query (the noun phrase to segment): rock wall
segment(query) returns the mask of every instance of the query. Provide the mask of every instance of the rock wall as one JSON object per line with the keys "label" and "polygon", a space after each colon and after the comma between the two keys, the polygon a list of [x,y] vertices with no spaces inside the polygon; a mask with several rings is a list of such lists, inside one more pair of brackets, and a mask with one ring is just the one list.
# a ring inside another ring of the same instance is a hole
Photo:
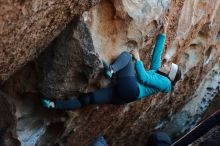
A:
{"label": "rock wall", "polygon": [[[0,54],[3,54],[2,60],[3,64],[2,68],[2,80],[8,78],[10,74],[25,64],[39,54],[43,48],[47,47],[41,55],[19,71],[1,86],[1,90],[10,95],[14,101],[16,107],[17,127],[17,135],[22,145],[55,145],[82,146],[87,144],[94,138],[101,133],[106,136],[109,145],[131,146],[136,145],[141,146],[146,144],[147,138],[152,131],[159,129],[163,129],[175,138],[186,132],[199,121],[204,112],[213,99],[220,98],[215,94],[219,93],[220,81],[219,75],[220,59],[220,15],[220,2],[217,0],[203,1],[197,0],[172,0],[158,0],[154,1],[142,0],[138,1],[134,0],[102,0],[100,3],[84,13],[80,16],[73,19],[75,12],[80,13],[87,8],[83,2],[78,5],[73,5],[67,2],[64,7],[60,2],[52,3],[51,10],[57,12],[46,19],[56,22],[49,25],[54,27],[54,31],[61,32],[55,40],[55,33],[49,29],[50,27],[36,29],[28,26],[24,31],[19,31],[19,35],[23,35],[29,39],[19,41],[15,39],[10,41],[14,43],[7,43],[9,35],[5,35],[2,45],[9,45]],[[91,91],[106,86],[109,81],[105,80],[101,74],[102,68],[101,59],[111,63],[119,53],[125,50],[130,50],[132,46],[138,48],[147,68],[150,64],[150,57],[156,37],[162,28],[161,19],[164,16],[168,16],[170,21],[165,49],[163,56],[163,64],[172,61],[179,64],[183,72],[182,80],[176,86],[171,94],[158,94],[123,106],[101,105],[93,105],[80,110],[64,112],[42,109],[39,102],[39,97],[43,95],[49,98],[73,98],[79,94]],[[33,55],[27,58],[27,54],[22,55],[14,61],[10,61],[10,54],[17,56],[9,49],[20,45],[22,49]],[[62,15],[61,11],[67,11],[70,6],[74,12],[68,18],[62,19],[57,18]],[[34,49],[27,49],[26,45],[22,45],[25,41]],[[29,32],[34,35],[36,30],[43,32],[33,36],[28,33]],[[59,4],[58,11],[55,11],[56,4]],[[44,18],[39,13],[39,21]],[[26,26],[22,22],[16,25]],[[43,1],[40,6],[46,5]],[[44,9],[46,14],[47,14],[48,9]],[[183,112],[186,116],[181,117]],[[74,0],[73,4],[78,4]],[[38,49],[38,53],[34,54]],[[32,137],[29,136],[31,132]],[[13,29],[17,28],[12,26]]]}
{"label": "rock wall", "polygon": [[[9,130],[14,130],[14,137],[19,139],[22,146],[46,145],[48,143],[52,144],[56,144],[64,128],[63,126],[63,122],[67,117],[65,112],[54,111],[54,112],[46,110],[41,106],[39,98],[40,97],[38,89],[38,85],[39,79],[37,66],[35,62],[32,62],[27,64],[25,68],[18,72],[12,77],[7,81],[1,89],[2,90],[11,96],[7,96],[7,99],[14,103],[14,109],[16,106],[16,111],[14,110],[13,112],[4,107],[8,115],[13,114],[15,118],[10,122],[15,123],[14,129],[10,128]],[[5,117],[4,112],[0,113]],[[44,134],[46,131],[47,135],[45,137]],[[42,137],[42,140],[38,141]],[[45,141],[43,138],[47,138]]]}
{"label": "rock wall", "polygon": [[0,145],[3,146],[16,146],[20,144],[19,140],[15,137],[17,137],[16,132],[16,122],[15,111],[15,107],[11,101],[9,101],[8,96],[1,92],[0,93],[0,109],[1,117],[2,117],[0,121]]}
{"label": "rock wall", "polygon": [[0,83],[6,80],[11,75],[30,61],[37,57],[51,42],[64,28],[66,24],[68,24],[72,20],[74,16],[82,14],[86,10],[87,10],[99,2],[98,0],[85,0],[75,1],[49,0],[45,1],[39,0],[31,0],[6,1],[2,0],[0,3],[0,10],[1,8],[0,17],[0,68]]}
{"label": "rock wall", "polygon": [[[170,135],[183,133],[187,131],[197,124],[201,117],[203,113],[212,101],[219,91],[220,81],[219,77],[220,75],[220,62],[219,58],[220,54],[219,45],[219,31],[220,29],[219,22],[220,17],[216,14],[220,12],[219,7],[220,3],[216,1],[216,5],[212,5],[215,3],[210,3],[205,6],[203,2],[189,1],[184,3],[183,10],[181,11],[191,11],[188,19],[191,18],[191,20],[185,20],[186,18],[184,12],[180,17],[180,23],[188,22],[187,26],[183,26],[179,25],[177,32],[179,34],[176,40],[171,45],[171,49],[167,51],[167,54],[165,54],[165,58],[170,58],[170,55],[176,53],[180,56],[176,56],[174,59],[180,62],[183,73],[184,73],[183,80],[187,81],[187,78],[192,78],[196,73],[195,77],[189,85],[193,85],[199,83],[195,88],[194,92],[188,100],[191,100],[182,109],[179,113],[171,118],[172,119],[169,125],[167,125],[166,131],[170,133]],[[184,87],[186,91],[191,91],[192,86]],[[184,50],[176,50],[177,47],[185,48],[183,47],[187,45]],[[194,9],[194,11],[188,8],[191,7],[201,8],[199,9]],[[207,17],[207,20],[203,19],[203,17]],[[208,7],[211,8],[213,9],[208,9]],[[213,13],[208,13],[211,11]],[[192,27],[195,25],[195,28]],[[206,16],[205,14],[209,14]]]}
{"label": "rock wall", "polygon": [[[218,145],[220,144],[219,137],[220,139],[220,126],[216,126],[208,132],[202,137],[193,143],[193,146],[198,146],[201,142],[210,141],[217,141]],[[208,118],[209,116],[218,110],[219,110],[220,104],[220,91],[216,96],[212,103],[210,105],[208,109],[208,111],[207,109],[202,117],[202,119]]]}
{"label": "rock wall", "polygon": [[93,45],[92,39],[88,30],[85,24],[77,17],[67,25],[66,29],[56,38],[46,50],[39,58],[39,61],[41,80],[39,87],[44,97],[52,98],[67,97],[74,94],[84,91],[89,83],[89,79],[95,78],[98,74],[98,72],[102,66],[102,64],[97,53],[95,51]]}

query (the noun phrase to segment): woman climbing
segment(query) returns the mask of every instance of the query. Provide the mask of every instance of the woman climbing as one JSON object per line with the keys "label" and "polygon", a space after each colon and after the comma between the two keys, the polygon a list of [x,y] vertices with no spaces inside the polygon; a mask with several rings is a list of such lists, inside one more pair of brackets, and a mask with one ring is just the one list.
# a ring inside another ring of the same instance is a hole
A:
{"label": "woman climbing", "polygon": [[[161,58],[163,50],[165,43],[166,35],[168,24],[168,20],[166,17],[164,20],[164,30],[163,34],[158,35],[152,57],[150,70],[145,70],[143,63],[140,59],[139,54],[137,50],[133,50],[129,53],[130,52],[122,52],[118,57],[113,64],[109,65],[104,65],[106,74],[110,79],[114,73],[116,77],[117,83],[113,87],[100,89],[90,93],[85,94],[78,98],[66,100],[56,100],[42,99],[42,103],[44,107],[50,108],[61,109],[67,109],[72,110],[84,107],[93,104],[112,104],[119,105],[131,102],[151,95],[160,92],[168,93],[171,92],[172,88],[175,84],[181,77],[181,72],[177,65],[173,63],[169,65],[164,65],[160,70],[161,64]],[[135,61],[135,68],[132,60],[132,55]],[[136,76],[135,73],[135,69],[136,71]]]}

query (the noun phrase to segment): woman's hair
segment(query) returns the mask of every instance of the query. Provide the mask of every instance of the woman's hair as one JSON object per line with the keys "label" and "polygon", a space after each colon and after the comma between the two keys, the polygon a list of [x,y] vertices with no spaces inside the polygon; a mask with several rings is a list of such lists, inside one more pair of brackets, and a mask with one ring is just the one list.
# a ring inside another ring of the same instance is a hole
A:
{"label": "woman's hair", "polygon": [[169,76],[165,73],[160,71],[161,70],[157,70],[156,73],[157,73],[168,78],[170,80]]}
{"label": "woman's hair", "polygon": [[181,70],[178,68],[176,75],[173,81],[171,81],[171,80],[167,74],[158,70],[155,72],[157,73],[168,78],[171,82],[173,87],[174,85],[175,87],[176,82],[180,80],[181,78],[181,74],[182,76]]}

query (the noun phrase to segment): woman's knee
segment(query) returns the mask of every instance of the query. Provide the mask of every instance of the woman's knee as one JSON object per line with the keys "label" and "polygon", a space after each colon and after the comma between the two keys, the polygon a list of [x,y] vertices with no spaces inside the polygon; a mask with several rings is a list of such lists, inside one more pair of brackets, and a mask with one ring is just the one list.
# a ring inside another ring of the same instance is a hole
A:
{"label": "woman's knee", "polygon": [[131,59],[131,55],[128,51],[124,51],[120,54],[122,55],[130,60]]}
{"label": "woman's knee", "polygon": [[127,55],[131,56],[130,55],[130,53],[128,51],[124,51],[120,54]]}

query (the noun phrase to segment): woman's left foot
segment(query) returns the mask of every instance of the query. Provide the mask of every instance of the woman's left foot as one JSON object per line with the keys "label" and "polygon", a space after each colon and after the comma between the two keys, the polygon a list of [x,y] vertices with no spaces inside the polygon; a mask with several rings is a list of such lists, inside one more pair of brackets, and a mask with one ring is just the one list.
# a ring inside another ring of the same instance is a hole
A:
{"label": "woman's left foot", "polygon": [[48,99],[41,99],[41,102],[44,107],[51,109],[51,108],[55,108],[55,102],[52,101]]}
{"label": "woman's left foot", "polygon": [[104,68],[104,74],[106,78],[110,79],[112,76],[114,72],[110,65],[109,65],[103,60],[102,60]]}

